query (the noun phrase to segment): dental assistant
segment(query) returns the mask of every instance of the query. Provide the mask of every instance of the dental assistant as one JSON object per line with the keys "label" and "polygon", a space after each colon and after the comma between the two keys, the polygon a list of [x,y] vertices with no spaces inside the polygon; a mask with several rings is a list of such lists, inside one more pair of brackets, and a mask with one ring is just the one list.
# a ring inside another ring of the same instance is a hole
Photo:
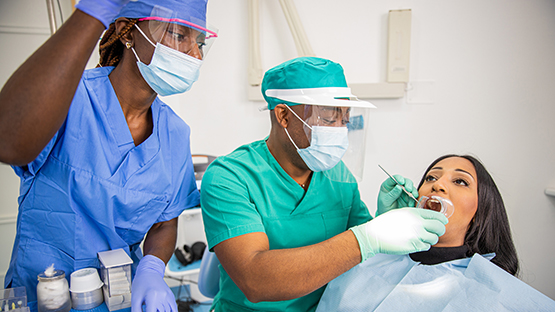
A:
{"label": "dental assistant", "polygon": [[[139,312],[143,303],[148,311],[177,311],[175,298],[163,278],[165,266],[175,248],[178,217],[184,209],[198,206],[199,200],[191,158],[188,125],[157,97],[186,92],[198,77],[200,67],[210,41],[218,35],[206,26],[206,0],[80,0],[73,15],[8,79],[0,94],[0,161],[11,165],[21,180],[17,229],[10,265],[4,283],[5,287],[26,286],[28,302],[36,301],[37,276],[53,263],[56,269],[64,270],[67,278],[73,271],[87,267],[98,267],[97,252],[122,248],[134,259],[134,277],[132,283],[132,309]],[[82,72],[98,40],[106,27],[100,46],[100,67]],[[145,235],[144,258],[139,247]]]}
{"label": "dental assistant", "polygon": [[[267,71],[263,78],[262,89],[270,113],[271,131],[267,138],[240,147],[227,156],[218,157],[204,173],[201,201],[204,224],[209,247],[214,250],[221,264],[219,290],[211,307],[216,311],[314,311],[327,283],[356,265],[378,253],[402,254],[429,249],[444,232],[447,219],[437,212],[410,208],[394,209],[373,219],[360,197],[357,182],[342,155],[353,156],[363,143],[360,139],[365,127],[364,112],[375,106],[355,97],[347,86],[342,66],[325,58],[301,57],[290,60]],[[354,159],[365,159],[359,153]]]}

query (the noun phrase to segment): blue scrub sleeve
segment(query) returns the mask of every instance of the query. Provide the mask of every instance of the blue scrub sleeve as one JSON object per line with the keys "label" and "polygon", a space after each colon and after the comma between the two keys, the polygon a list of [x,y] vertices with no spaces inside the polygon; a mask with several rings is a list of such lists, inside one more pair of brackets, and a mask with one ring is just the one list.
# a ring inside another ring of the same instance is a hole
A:
{"label": "blue scrub sleeve", "polygon": [[204,174],[201,193],[201,204],[206,235],[210,250],[219,243],[228,239],[242,235],[255,232],[265,232],[262,219],[255,206],[249,197],[249,192],[246,183],[239,172],[235,171],[227,162],[216,159]]}
{"label": "blue scrub sleeve", "polygon": [[33,178],[42,167],[46,161],[57,141],[61,134],[60,133],[65,131],[66,122],[62,126],[56,133],[53,137],[43,149],[39,155],[31,162],[25,166],[11,166],[15,172],[23,181],[29,178]]}
{"label": "blue scrub sleeve", "polygon": [[200,202],[200,197],[198,189],[196,187],[196,183],[193,176],[193,181],[186,176],[181,186],[178,190],[176,194],[173,199],[168,206],[159,217],[156,222],[156,223],[168,221],[177,217],[185,210],[191,208],[198,207]]}
{"label": "blue scrub sleeve", "polygon": [[[176,187],[169,204],[156,221],[156,223],[168,221],[179,216],[184,210],[199,206],[200,202],[200,197],[195,178],[192,157],[188,142],[184,147],[179,150],[172,150],[172,159],[181,161],[185,160],[179,171],[174,176],[172,179],[173,183],[179,187]],[[185,128],[185,133],[183,136],[187,138],[187,143],[190,135],[190,128],[184,124]]]}
{"label": "blue scrub sleeve", "polygon": [[[65,132],[67,124],[67,115],[66,119],[60,128],[53,137],[43,149],[39,155],[31,162],[25,166],[12,166],[16,174],[21,178],[22,184],[22,188],[19,193],[22,194],[27,190],[22,189],[26,180],[35,176],[45,163],[57,142],[59,138],[61,138]],[[77,93],[79,89],[84,88],[84,84],[81,78],[76,93]],[[72,106],[75,104],[72,100]]]}

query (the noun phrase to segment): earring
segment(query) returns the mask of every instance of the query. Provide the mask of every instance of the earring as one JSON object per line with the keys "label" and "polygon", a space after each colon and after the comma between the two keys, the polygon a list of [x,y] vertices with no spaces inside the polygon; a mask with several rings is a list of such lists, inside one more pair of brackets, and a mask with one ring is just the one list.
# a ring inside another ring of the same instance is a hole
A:
{"label": "earring", "polygon": [[133,45],[129,42],[125,42],[127,43],[125,44],[127,49],[130,49],[132,46]]}

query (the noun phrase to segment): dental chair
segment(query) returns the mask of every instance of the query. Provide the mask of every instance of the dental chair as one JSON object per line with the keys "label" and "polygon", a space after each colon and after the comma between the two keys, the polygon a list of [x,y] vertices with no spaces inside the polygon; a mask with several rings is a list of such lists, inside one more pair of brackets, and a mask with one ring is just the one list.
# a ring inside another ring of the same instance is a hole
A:
{"label": "dental chair", "polygon": [[219,290],[219,282],[220,274],[219,267],[220,263],[216,256],[215,252],[210,252],[208,245],[204,252],[201,262],[200,266],[200,270],[198,278],[198,289],[202,295],[208,298],[214,298]]}
{"label": "dental chair", "polygon": [[[179,287],[188,285],[189,291],[189,297],[200,302],[207,300],[199,292],[196,285],[202,259],[186,264],[181,262],[174,252],[165,269],[165,278],[166,282],[170,288]],[[182,247],[185,245],[191,246],[197,242],[201,242],[206,243],[202,218],[201,208],[192,208],[184,211],[178,218],[178,229],[176,247]]]}

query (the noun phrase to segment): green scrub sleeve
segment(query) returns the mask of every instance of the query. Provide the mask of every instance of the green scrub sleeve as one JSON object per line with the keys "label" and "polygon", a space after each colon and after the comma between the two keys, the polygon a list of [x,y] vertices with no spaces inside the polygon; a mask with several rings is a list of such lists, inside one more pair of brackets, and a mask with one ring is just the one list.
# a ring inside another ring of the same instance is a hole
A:
{"label": "green scrub sleeve", "polygon": [[210,166],[204,174],[201,189],[201,203],[203,219],[208,245],[212,252],[214,246],[225,240],[242,235],[255,232],[265,232],[262,220],[254,204],[249,198],[249,194],[246,185],[242,178],[222,161],[217,159]]}
{"label": "green scrub sleeve", "polygon": [[353,193],[353,205],[349,215],[348,228],[350,228],[354,226],[359,225],[372,220],[372,216],[371,216],[367,207],[360,197],[360,193],[357,186]]}

